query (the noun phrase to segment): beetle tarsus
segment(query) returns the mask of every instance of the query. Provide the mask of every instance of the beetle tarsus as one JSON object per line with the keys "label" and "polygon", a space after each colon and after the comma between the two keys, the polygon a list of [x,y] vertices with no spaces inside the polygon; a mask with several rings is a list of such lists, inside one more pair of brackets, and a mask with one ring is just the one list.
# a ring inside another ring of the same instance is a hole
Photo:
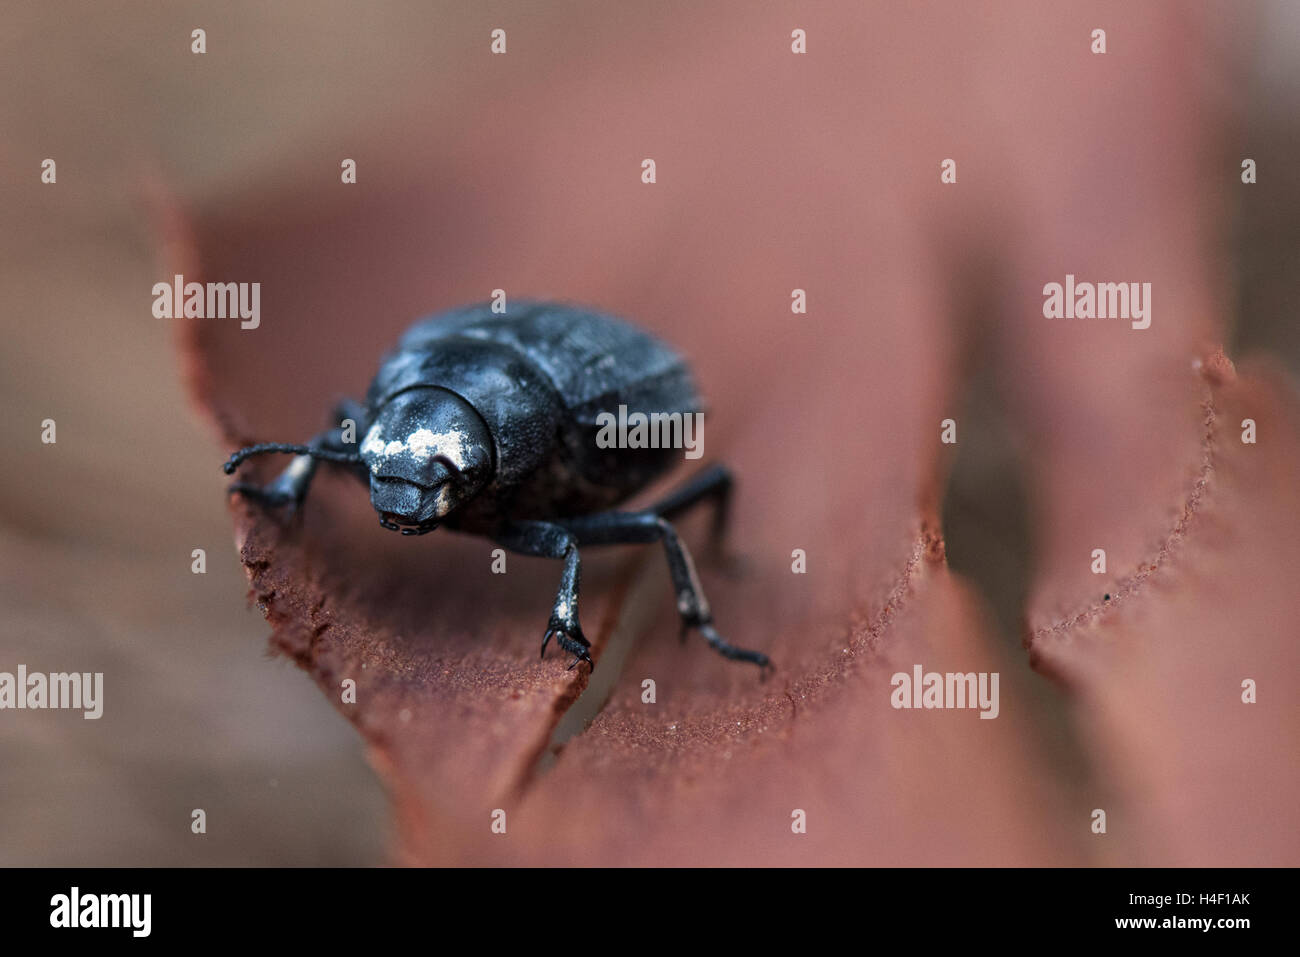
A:
{"label": "beetle tarsus", "polygon": [[[583,634],[575,614],[563,614],[558,611],[552,614],[542,646],[543,656],[550,638],[555,637],[558,645],[565,651],[575,656],[574,660],[569,666],[569,671],[580,661],[586,661],[594,671],[594,663],[589,654],[590,644]],[[565,602],[563,592],[559,602]],[[572,604],[566,607],[573,608]]]}
{"label": "beetle tarsus", "polygon": [[763,671],[762,677],[766,677],[767,670],[773,667],[768,657],[762,653],[734,646],[725,641],[710,622],[700,622],[694,626],[710,646],[714,650],[730,660],[743,661],[755,664]]}
{"label": "beetle tarsus", "polygon": [[589,673],[594,671],[594,663],[588,652],[584,650],[581,654],[576,655],[574,659],[569,665],[566,670],[573,670],[579,662],[586,662],[589,668]]}
{"label": "beetle tarsus", "polygon": [[585,661],[594,672],[594,662],[590,655],[590,645],[582,635],[580,630],[575,626],[575,632],[569,632],[561,628],[552,628],[548,630],[543,641],[542,652],[544,656],[547,644],[552,636],[556,636],[557,644],[565,651],[575,656],[566,670],[571,670],[581,661]]}

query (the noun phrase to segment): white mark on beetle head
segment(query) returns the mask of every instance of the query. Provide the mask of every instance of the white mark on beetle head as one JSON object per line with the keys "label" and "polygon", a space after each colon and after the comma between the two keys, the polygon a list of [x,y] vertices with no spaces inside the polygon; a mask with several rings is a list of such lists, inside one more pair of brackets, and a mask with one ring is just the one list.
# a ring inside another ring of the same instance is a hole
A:
{"label": "white mark on beetle head", "polygon": [[[382,426],[376,422],[368,431],[361,447],[361,452],[376,457],[384,455],[385,449],[382,433]],[[372,464],[372,469],[378,466]]]}
{"label": "white mark on beetle head", "polygon": [[419,429],[412,433],[407,442],[407,447],[417,460],[426,461],[435,454],[445,455],[457,469],[464,470],[466,466],[464,433],[459,430],[439,433],[435,433],[428,429]]}
{"label": "white mark on beetle head", "polygon": [[[361,447],[361,452],[368,458],[371,472],[378,474],[391,458],[407,452],[417,463],[427,463],[436,455],[446,457],[458,470],[466,471],[468,462],[466,436],[462,431],[435,432],[426,428],[415,429],[405,441],[385,441],[380,423],[375,423],[369,430]],[[448,497],[442,496],[439,500],[440,514],[446,514],[452,507]]]}

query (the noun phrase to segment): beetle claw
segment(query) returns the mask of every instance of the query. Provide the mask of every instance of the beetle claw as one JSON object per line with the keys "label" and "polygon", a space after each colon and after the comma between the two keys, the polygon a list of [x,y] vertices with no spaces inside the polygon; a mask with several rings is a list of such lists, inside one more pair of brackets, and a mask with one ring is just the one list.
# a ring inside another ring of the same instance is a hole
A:
{"label": "beetle claw", "polygon": [[575,656],[566,670],[571,670],[582,660],[594,671],[594,662],[589,654],[590,645],[582,633],[580,625],[575,621],[567,622],[557,616],[553,616],[542,643],[542,656],[552,637],[556,638],[557,642],[563,650]]}
{"label": "beetle claw", "polygon": [[580,652],[575,653],[575,658],[568,666],[566,670],[573,670],[579,662],[586,662],[590,671],[594,671],[594,663],[587,649],[583,648]]}

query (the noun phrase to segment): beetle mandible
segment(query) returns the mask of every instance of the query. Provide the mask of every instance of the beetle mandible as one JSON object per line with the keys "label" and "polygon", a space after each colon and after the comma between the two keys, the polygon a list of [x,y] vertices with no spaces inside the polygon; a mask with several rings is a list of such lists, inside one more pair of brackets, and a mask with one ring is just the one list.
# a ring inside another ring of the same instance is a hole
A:
{"label": "beetle mandible", "polygon": [[676,449],[599,448],[597,416],[626,405],[628,412],[694,414],[703,406],[686,361],[663,342],[619,319],[566,304],[528,301],[513,305],[509,316],[494,314],[487,303],[456,309],[416,322],[383,361],[362,403],[344,401],[334,419],[353,418],[362,441],[357,451],[344,442],[341,425],[320,433],[306,445],[263,443],[238,450],[223,467],[229,475],[249,456],[277,452],[297,455],[279,476],[264,486],[238,482],[231,489],[270,507],[296,508],[304,501],[319,460],[345,465],[366,485],[383,528],[420,536],[440,526],[489,538],[516,553],[564,560],[561,580],[542,646],[542,655],[553,636],[566,652],[594,667],[578,618],[581,546],[660,542],[665,550],[683,633],[693,628],[722,656],[771,668],[767,655],[729,645],[717,632],[690,555],[669,520],[701,501],[713,499],[715,541],[724,530],[733,478],[724,466],[711,466],[656,504],[633,512],[612,510],[671,466]]}

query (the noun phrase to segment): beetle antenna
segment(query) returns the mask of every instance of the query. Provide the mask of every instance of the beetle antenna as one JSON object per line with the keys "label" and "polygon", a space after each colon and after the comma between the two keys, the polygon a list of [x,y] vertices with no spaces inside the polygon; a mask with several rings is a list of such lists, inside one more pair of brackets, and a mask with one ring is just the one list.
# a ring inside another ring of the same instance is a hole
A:
{"label": "beetle antenna", "polygon": [[279,443],[263,443],[243,448],[231,455],[230,459],[222,466],[226,474],[232,474],[245,459],[258,455],[272,453],[285,453],[307,455],[320,460],[346,464],[354,464],[361,461],[360,454],[353,452],[339,452],[302,445]]}

